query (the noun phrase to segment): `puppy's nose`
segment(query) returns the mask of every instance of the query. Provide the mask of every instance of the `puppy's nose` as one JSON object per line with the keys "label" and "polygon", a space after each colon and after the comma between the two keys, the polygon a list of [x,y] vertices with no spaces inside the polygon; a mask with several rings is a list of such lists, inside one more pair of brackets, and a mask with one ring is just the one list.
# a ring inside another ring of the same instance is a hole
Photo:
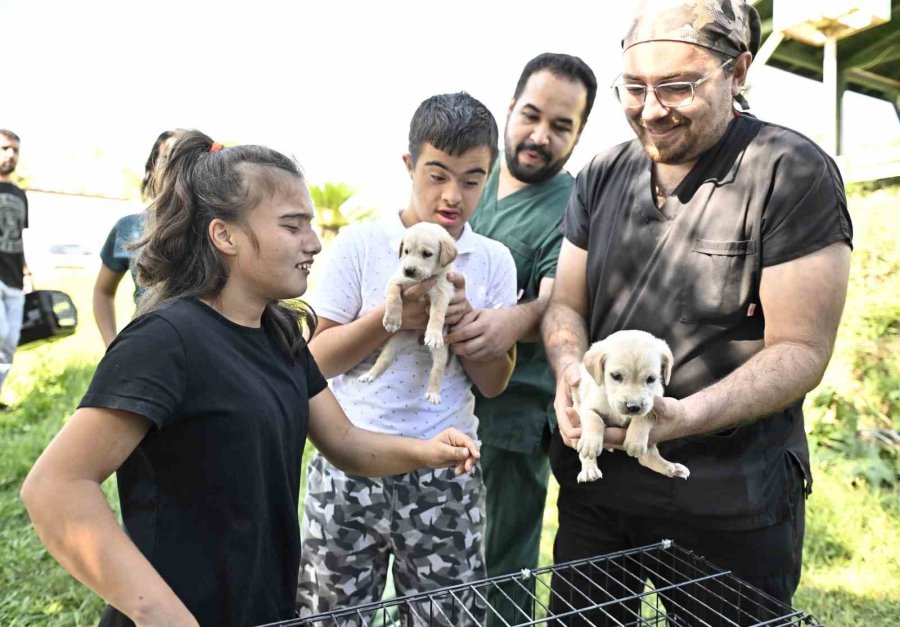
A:
{"label": "puppy's nose", "polygon": [[634,414],[638,413],[641,409],[641,404],[639,403],[626,402],[625,407],[626,413],[630,414]]}
{"label": "puppy's nose", "polygon": [[409,278],[413,278],[415,275],[415,270],[416,269],[407,267],[408,268],[404,268],[404,275]]}

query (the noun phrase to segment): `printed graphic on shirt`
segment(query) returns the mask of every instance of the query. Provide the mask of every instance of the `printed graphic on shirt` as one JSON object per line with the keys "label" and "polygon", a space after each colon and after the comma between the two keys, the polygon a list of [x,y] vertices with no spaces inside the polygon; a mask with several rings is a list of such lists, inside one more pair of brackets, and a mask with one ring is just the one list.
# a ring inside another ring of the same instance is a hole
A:
{"label": "printed graphic on shirt", "polygon": [[26,209],[24,201],[16,195],[5,193],[0,193],[0,253],[23,253],[22,234],[25,222]]}

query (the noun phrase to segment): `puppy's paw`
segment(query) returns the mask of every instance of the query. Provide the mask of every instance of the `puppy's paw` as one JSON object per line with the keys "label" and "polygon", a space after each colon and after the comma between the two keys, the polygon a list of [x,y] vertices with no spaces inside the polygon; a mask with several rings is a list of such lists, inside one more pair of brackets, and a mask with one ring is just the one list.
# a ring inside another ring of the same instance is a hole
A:
{"label": "puppy's paw", "polygon": [[592,459],[597,457],[602,452],[603,446],[603,437],[596,435],[583,433],[577,444],[577,450],[581,459]]}
{"label": "puppy's paw", "polygon": [[624,445],[625,451],[632,457],[638,458],[645,454],[648,449],[648,442],[644,439],[629,437],[631,434],[626,434]]}
{"label": "puppy's paw", "polygon": [[402,316],[398,313],[386,312],[383,318],[383,327],[390,333],[394,333],[400,330],[402,322]]}
{"label": "puppy's paw", "polygon": [[369,383],[375,380],[378,377],[370,372],[366,372],[358,377],[357,381],[364,383]]}
{"label": "puppy's paw", "polygon": [[441,332],[426,332],[424,339],[424,343],[428,348],[432,350],[436,350],[440,349],[444,347],[444,341],[443,336]]}
{"label": "puppy's paw", "polygon": [[440,392],[430,391],[430,390],[425,393],[425,398],[429,403],[434,404],[440,404],[441,398]]}
{"label": "puppy's paw", "polygon": [[666,473],[668,477],[686,479],[691,475],[689,469],[681,464],[675,463],[671,463],[668,468]]}
{"label": "puppy's paw", "polygon": [[592,482],[602,478],[602,473],[596,465],[593,466],[583,467],[576,478],[578,483]]}

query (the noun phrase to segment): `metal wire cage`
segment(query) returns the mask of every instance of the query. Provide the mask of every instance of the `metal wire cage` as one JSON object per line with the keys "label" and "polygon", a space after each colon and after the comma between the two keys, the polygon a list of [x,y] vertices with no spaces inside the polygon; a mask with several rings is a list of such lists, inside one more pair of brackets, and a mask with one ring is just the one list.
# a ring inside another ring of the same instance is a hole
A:
{"label": "metal wire cage", "polygon": [[822,626],[815,618],[782,603],[715,566],[705,559],[666,540],[657,544],[610,554],[439,589],[434,591],[282,622],[262,627],[317,627],[448,626],[457,627],[481,625],[511,627],[540,626],[643,626],[664,627],[722,626],[759,627]]}

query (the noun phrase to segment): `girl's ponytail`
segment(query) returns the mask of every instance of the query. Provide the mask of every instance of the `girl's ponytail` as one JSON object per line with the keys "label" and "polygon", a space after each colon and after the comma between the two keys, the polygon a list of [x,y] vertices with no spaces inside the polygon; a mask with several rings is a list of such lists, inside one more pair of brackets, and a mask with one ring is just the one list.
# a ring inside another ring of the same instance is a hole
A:
{"label": "girl's ponytail", "polygon": [[[228,278],[227,266],[208,237],[208,226],[214,218],[234,224],[244,224],[247,213],[266,197],[277,192],[283,178],[266,175],[266,169],[273,168],[303,180],[302,172],[293,160],[269,148],[250,145],[222,147],[200,131],[184,131],[174,144],[158,181],[158,195],[151,204],[144,238],[136,244],[140,251],[136,261],[138,284],[146,289],[137,309],[140,314],[149,312],[172,300],[189,297],[212,298],[222,290]],[[304,344],[303,329],[311,337],[316,325],[316,316],[309,307],[297,299],[293,304],[268,303],[262,317],[262,326],[288,358],[296,356]]]}

